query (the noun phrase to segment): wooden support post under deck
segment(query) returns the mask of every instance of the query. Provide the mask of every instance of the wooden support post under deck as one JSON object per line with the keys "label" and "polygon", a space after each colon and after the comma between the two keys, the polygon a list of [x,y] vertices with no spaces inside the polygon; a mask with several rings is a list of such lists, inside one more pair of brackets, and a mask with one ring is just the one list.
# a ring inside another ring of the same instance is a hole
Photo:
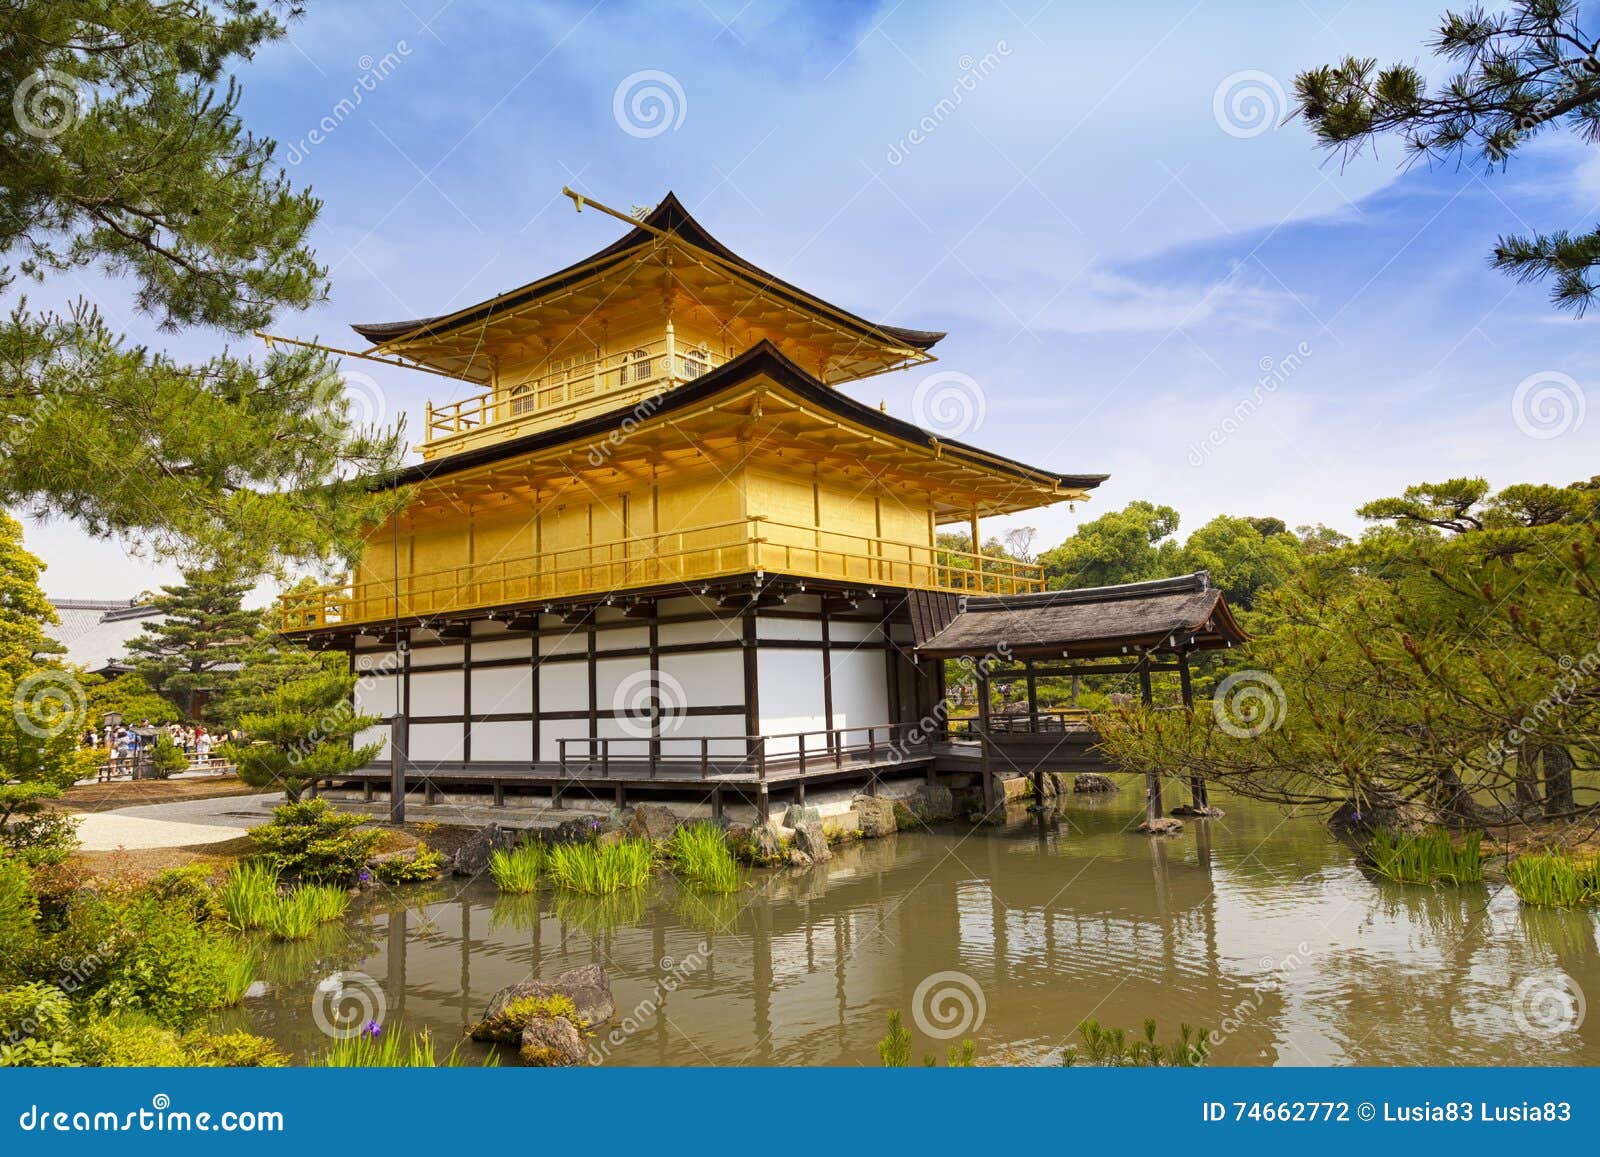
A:
{"label": "wooden support post under deck", "polygon": [[504,782],[496,779],[493,784],[493,806],[501,807],[505,805]]}
{"label": "wooden support post under deck", "polygon": [[995,806],[995,787],[991,773],[989,745],[989,679],[986,671],[980,666],[977,681],[977,698],[980,753],[980,771],[985,815]]}
{"label": "wooden support post under deck", "polygon": [[[1155,820],[1162,816],[1163,810],[1161,795],[1161,785],[1159,775],[1153,772],[1147,772],[1146,781],[1146,822],[1153,825]],[[1148,656],[1139,668],[1139,680],[1142,704],[1149,710],[1153,704],[1153,694]]]}
{"label": "wooden support post under deck", "polygon": [[373,782],[369,779],[365,779],[362,784],[363,792],[363,803],[369,803],[373,802],[374,796]]}
{"label": "wooden support post under deck", "polygon": [[438,791],[435,784],[431,778],[424,781],[424,803],[430,806],[436,802],[438,795]]}
{"label": "wooden support post under deck", "polygon": [[[1180,652],[1179,657],[1179,674],[1182,700],[1185,708],[1193,708],[1193,693],[1192,678],[1186,652]],[[1191,776],[1190,781],[1192,806],[1199,811],[1209,806],[1207,786],[1202,776]]]}

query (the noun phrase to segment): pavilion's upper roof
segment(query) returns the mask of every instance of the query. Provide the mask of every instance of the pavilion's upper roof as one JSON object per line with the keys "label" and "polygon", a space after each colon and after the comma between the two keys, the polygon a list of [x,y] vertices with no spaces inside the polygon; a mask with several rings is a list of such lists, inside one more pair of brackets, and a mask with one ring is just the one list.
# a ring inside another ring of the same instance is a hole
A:
{"label": "pavilion's upper roof", "polygon": [[747,346],[768,339],[790,356],[811,365],[813,351],[830,367],[818,376],[831,383],[920,360],[946,334],[877,323],[813,295],[755,265],[716,240],[670,192],[624,236],[590,256],[526,285],[451,313],[408,320],[355,324],[352,328],[379,350],[473,381],[491,381],[490,355],[498,343],[526,341],[536,329],[591,327],[638,308],[638,302],[676,295],[681,308],[697,308],[748,330]]}

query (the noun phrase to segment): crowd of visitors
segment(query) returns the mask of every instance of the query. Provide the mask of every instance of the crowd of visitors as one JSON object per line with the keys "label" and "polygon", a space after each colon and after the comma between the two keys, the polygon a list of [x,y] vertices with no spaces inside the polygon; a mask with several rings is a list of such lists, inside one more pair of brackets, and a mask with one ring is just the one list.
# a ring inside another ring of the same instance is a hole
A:
{"label": "crowd of visitors", "polygon": [[187,724],[176,722],[163,726],[152,725],[147,718],[137,725],[119,724],[104,731],[91,727],[82,734],[81,741],[83,747],[105,751],[107,760],[104,774],[111,777],[131,771],[164,734],[188,757],[191,765],[207,765],[212,758],[213,748],[232,737],[231,733],[222,731],[214,732],[202,724]]}

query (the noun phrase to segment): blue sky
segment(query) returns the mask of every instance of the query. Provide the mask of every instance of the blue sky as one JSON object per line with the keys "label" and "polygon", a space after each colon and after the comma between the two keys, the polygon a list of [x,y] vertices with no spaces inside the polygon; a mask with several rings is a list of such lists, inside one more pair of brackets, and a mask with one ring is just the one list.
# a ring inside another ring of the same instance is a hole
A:
{"label": "blue sky", "polygon": [[[1302,124],[1280,124],[1296,70],[1352,53],[1439,67],[1422,49],[1440,10],[1436,3],[1294,2],[1101,5],[729,2],[498,4],[422,0],[314,3],[307,18],[241,72],[249,124],[280,141],[280,159],[327,202],[314,241],[333,278],[327,305],[277,322],[279,332],[355,345],[346,324],[445,312],[529,281],[616,238],[621,227],[596,214],[575,215],[558,190],[568,183],[616,207],[653,203],[671,188],[722,241],[769,270],[873,319],[949,332],[936,365],[862,382],[852,393],[910,419],[919,382],[935,371],[967,375],[983,416],[964,439],[1045,467],[1113,475],[1091,503],[993,524],[1031,523],[1051,546],[1081,521],[1140,497],[1176,505],[1188,530],[1219,513],[1264,514],[1355,529],[1354,506],[1417,481],[1480,473],[1495,481],[1570,481],[1596,472],[1600,414],[1579,424],[1573,403],[1596,377],[1593,325],[1552,311],[1540,287],[1519,286],[1486,267],[1496,234],[1592,226],[1600,206],[1600,152],[1556,137],[1536,144],[1502,174],[1452,166],[1402,171],[1396,144],[1344,163],[1315,149]],[[45,588],[60,596],[128,597],[174,574],[62,524],[29,526],[29,545],[50,564]],[[377,381],[386,418],[472,392],[440,378],[363,366]],[[619,84],[646,69],[669,75],[670,127],[626,125],[613,112]],[[154,338],[117,286],[82,277],[63,288],[92,295],[134,336]],[[1512,403],[1526,411],[1547,387],[1567,408],[1519,422]],[[221,337],[191,332],[174,347],[200,356]]]}

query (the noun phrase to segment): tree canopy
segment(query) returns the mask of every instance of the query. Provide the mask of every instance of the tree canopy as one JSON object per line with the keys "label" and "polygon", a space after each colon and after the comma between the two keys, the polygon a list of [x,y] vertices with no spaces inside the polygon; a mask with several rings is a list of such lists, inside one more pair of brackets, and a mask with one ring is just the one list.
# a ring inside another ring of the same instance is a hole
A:
{"label": "tree canopy", "polygon": [[260,627],[260,614],[241,605],[252,584],[230,569],[208,568],[185,570],[181,584],[165,586],[151,604],[162,612],[161,617],[146,622],[127,648],[133,666],[153,690],[179,704],[192,717],[199,693],[224,693]]}
{"label": "tree canopy", "polygon": [[[1402,140],[1408,162],[1446,160],[1501,167],[1528,142],[1546,133],[1565,131],[1588,145],[1600,141],[1600,38],[1583,28],[1577,0],[1513,0],[1500,11],[1481,7],[1445,12],[1428,48],[1455,71],[1431,88],[1418,65],[1398,63],[1380,67],[1376,59],[1353,56],[1300,73],[1296,79],[1298,109],[1323,145],[1353,153],[1392,133]],[[1581,315],[1595,298],[1595,267],[1600,264],[1600,228],[1581,231],[1560,230],[1498,237],[1491,264],[1522,281],[1550,281],[1553,304]]]}
{"label": "tree canopy", "polygon": [[[73,519],[92,535],[117,536],[160,553],[231,561],[250,571],[284,561],[316,561],[353,550],[360,529],[380,519],[389,501],[360,480],[398,461],[398,433],[358,428],[333,365],[307,350],[273,352],[258,361],[232,353],[220,343],[323,299],[327,281],[307,242],[320,202],[292,185],[274,163],[274,142],[250,133],[239,116],[240,88],[232,70],[284,31],[299,9],[234,0],[207,5],[122,3],[117,0],[15,0],[0,7],[0,88],[13,96],[0,120],[0,294],[7,306],[0,328],[0,503]],[[80,299],[62,311],[35,311],[20,286],[55,283],[87,270],[127,283],[135,310],[169,332],[192,327],[218,337],[218,353],[194,365],[129,340],[97,308]]]}

